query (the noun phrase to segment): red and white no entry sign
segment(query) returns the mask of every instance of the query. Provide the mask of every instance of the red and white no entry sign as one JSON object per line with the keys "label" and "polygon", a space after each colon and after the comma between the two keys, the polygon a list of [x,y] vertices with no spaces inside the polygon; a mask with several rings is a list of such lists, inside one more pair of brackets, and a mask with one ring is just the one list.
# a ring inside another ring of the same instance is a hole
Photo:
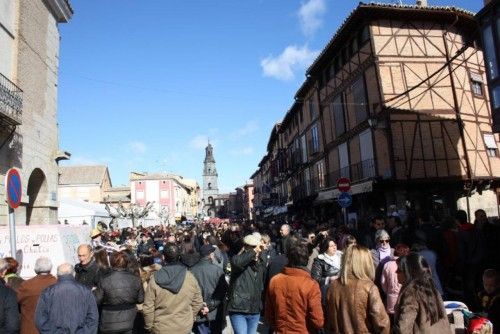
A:
{"label": "red and white no entry sign", "polygon": [[347,192],[350,190],[351,186],[351,182],[349,178],[339,178],[337,181],[337,186],[340,192]]}

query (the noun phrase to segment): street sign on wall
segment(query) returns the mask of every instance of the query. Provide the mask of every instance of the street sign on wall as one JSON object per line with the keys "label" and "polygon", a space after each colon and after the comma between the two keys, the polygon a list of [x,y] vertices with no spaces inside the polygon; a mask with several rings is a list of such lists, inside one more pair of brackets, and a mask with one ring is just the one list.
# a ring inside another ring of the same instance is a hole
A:
{"label": "street sign on wall", "polygon": [[6,192],[8,205],[13,209],[17,208],[20,205],[22,196],[22,189],[21,178],[17,170],[13,168],[8,170],[6,175],[5,182]]}
{"label": "street sign on wall", "polygon": [[350,190],[351,186],[351,182],[349,178],[339,178],[337,181],[337,188],[342,192],[347,192]]}

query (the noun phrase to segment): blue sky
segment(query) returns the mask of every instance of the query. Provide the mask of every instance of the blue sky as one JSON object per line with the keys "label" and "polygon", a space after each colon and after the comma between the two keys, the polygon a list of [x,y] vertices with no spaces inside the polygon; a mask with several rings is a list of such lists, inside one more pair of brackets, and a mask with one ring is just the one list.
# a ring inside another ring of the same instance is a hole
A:
{"label": "blue sky", "polygon": [[[71,0],[75,13],[71,21],[60,26],[61,34],[59,85],[59,109],[60,147],[72,153],[72,159],[64,164],[108,164],[114,186],[127,185],[129,171],[172,172],[201,181],[205,145],[209,137],[213,145],[219,174],[219,189],[225,193],[245,183],[265,153],[271,127],[284,116],[304,78],[304,72],[359,1],[340,0]],[[429,5],[452,5],[477,12],[482,6],[483,0],[428,0]]]}

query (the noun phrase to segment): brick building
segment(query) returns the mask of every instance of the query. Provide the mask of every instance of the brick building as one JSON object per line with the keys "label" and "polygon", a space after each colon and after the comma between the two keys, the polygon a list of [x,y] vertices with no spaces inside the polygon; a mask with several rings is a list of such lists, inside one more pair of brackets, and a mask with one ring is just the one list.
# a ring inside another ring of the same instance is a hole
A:
{"label": "brick building", "polygon": [[288,211],[303,220],[313,217],[323,220],[334,218],[341,219],[336,201],[339,194],[335,184],[339,177],[349,177],[352,183],[353,206],[348,210],[361,218],[394,206],[401,212],[425,210],[439,218],[461,208],[471,212],[478,208],[484,208],[490,216],[498,216],[497,188],[500,174],[500,160],[498,154],[498,136],[492,132],[492,121],[482,52],[477,45],[476,24],[473,13],[452,7],[435,7],[361,3],[347,18],[307,71],[306,79],[295,95],[294,102],[279,125],[273,127],[266,155],[253,176],[254,180],[264,180],[260,186],[256,184],[256,193],[264,193],[265,183],[270,182],[269,198],[278,198],[278,205],[287,204]]}

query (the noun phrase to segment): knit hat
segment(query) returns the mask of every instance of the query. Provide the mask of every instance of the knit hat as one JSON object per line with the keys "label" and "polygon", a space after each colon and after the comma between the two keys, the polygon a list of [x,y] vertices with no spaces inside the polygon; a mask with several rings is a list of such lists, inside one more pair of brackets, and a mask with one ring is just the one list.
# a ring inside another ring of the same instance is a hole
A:
{"label": "knit hat", "polygon": [[246,236],[245,235],[243,242],[244,240],[244,244],[254,247],[259,245],[261,241],[260,237],[254,234],[250,234]]}
{"label": "knit hat", "polygon": [[207,244],[200,247],[200,254],[202,257],[206,257],[207,256],[213,252],[215,251],[215,247],[211,245]]}

